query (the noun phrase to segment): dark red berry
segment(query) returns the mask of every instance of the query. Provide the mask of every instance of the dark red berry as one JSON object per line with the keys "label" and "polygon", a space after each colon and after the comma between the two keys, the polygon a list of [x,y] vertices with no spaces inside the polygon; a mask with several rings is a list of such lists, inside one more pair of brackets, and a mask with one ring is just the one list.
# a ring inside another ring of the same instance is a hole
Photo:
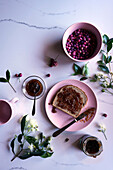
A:
{"label": "dark red berry", "polygon": [[15,77],[18,77],[18,74],[15,74]]}
{"label": "dark red berry", "polygon": [[56,60],[52,58],[50,58],[50,64],[49,65],[50,67],[57,66],[57,64],[58,64]]}
{"label": "dark red berry", "polygon": [[19,73],[18,77],[22,77],[22,73]]}
{"label": "dark red berry", "polygon": [[48,74],[45,76],[49,77],[52,75]]}
{"label": "dark red berry", "polygon": [[58,65],[57,61],[55,59],[53,65],[56,66]]}
{"label": "dark red berry", "polygon": [[107,117],[107,114],[105,113],[101,114],[105,117]]}
{"label": "dark red berry", "polygon": [[66,137],[65,142],[68,142],[69,140],[69,138],[67,138]]}

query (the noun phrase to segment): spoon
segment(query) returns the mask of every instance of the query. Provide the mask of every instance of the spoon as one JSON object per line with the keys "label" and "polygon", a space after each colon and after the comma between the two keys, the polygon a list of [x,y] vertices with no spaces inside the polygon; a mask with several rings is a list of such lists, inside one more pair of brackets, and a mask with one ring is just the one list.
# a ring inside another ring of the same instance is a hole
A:
{"label": "spoon", "polygon": [[33,88],[34,96],[34,100],[32,112],[32,116],[36,115],[35,114],[35,110],[36,100],[36,95],[40,89],[40,87],[38,83],[34,84],[34,90]]}

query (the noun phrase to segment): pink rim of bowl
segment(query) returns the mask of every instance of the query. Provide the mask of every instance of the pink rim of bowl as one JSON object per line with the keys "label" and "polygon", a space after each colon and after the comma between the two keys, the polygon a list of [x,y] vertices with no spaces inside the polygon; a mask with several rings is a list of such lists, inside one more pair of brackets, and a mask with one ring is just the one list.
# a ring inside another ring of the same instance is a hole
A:
{"label": "pink rim of bowl", "polygon": [[[68,27],[63,36],[62,43],[64,51],[68,57],[75,61],[80,62],[84,62],[89,60],[93,58],[97,55],[101,48],[102,42],[102,38],[100,33],[96,27],[91,24],[84,22],[78,22],[80,23],[76,23]],[[97,46],[92,56],[87,59],[82,60],[76,59],[75,59],[71,56],[69,54],[66,49],[66,43],[69,36],[70,35],[76,30],[78,29],[85,29],[91,32],[96,36],[97,42]]]}

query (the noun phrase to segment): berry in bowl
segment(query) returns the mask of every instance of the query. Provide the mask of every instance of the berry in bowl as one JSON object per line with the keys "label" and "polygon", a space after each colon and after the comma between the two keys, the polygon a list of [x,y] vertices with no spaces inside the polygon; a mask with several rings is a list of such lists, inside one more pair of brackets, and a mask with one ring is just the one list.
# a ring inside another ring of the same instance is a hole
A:
{"label": "berry in bowl", "polygon": [[63,36],[63,41],[62,39],[63,47],[63,48],[68,57],[74,60],[75,61],[83,62],[88,60],[91,59],[97,55],[100,50],[102,44],[102,40],[101,35],[97,28],[94,26],[88,23],[80,22],[82,23],[76,23],[70,26],[65,32]]}

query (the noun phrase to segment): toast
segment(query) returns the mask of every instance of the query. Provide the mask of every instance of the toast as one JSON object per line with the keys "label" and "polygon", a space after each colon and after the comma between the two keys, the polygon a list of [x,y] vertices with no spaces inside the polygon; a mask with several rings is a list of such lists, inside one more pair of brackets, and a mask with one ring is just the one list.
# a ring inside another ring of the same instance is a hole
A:
{"label": "toast", "polygon": [[84,91],[77,87],[72,85],[65,85],[67,86],[63,86],[56,94],[53,100],[52,106],[53,105],[56,109],[57,107],[60,111],[61,110],[66,113],[76,118],[79,114],[81,110],[86,104],[88,99],[87,96]]}

